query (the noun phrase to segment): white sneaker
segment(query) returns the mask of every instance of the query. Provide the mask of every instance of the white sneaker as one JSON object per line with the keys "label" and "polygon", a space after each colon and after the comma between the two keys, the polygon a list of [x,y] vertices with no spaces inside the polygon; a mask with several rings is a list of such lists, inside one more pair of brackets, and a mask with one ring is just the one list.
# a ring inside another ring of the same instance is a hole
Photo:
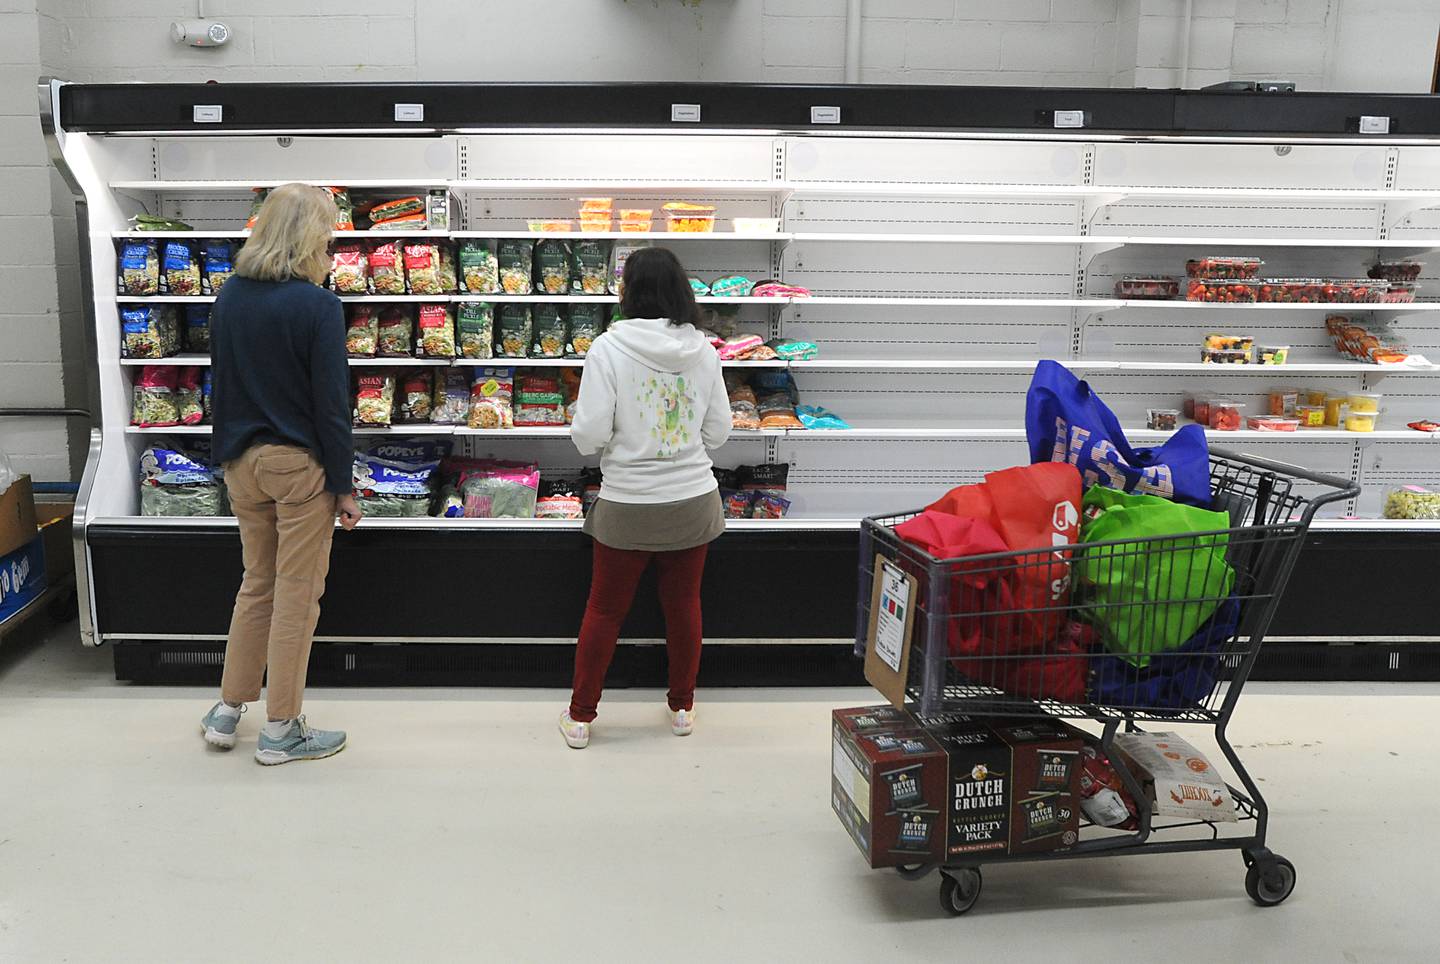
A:
{"label": "white sneaker", "polygon": [[588,746],[590,735],[590,723],[572,720],[568,709],[561,714],[558,722],[559,728],[568,746],[575,749],[582,749]]}
{"label": "white sneaker", "polygon": [[676,710],[670,712],[672,731],[675,736],[688,736],[693,732],[695,715],[693,710]]}

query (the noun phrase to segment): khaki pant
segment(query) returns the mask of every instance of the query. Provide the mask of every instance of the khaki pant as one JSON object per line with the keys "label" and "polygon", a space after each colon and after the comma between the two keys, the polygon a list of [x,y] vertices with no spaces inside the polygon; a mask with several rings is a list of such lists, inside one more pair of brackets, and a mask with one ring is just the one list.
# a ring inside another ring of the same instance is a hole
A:
{"label": "khaki pant", "polygon": [[292,719],[300,713],[309,657],[329,563],[336,512],[336,497],[324,490],[324,470],[307,449],[278,445],[256,445],[224,466],[229,497],[238,522],[243,549],[244,579],[236,598],[226,650],[221,695],[228,704],[258,701],[268,664],[267,712],[270,720]]}

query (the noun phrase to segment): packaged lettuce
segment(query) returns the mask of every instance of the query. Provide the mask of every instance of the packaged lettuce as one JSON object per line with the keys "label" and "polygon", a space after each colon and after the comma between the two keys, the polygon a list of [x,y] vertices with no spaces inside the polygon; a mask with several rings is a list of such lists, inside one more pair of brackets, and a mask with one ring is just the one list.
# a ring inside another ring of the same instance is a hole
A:
{"label": "packaged lettuce", "polygon": [[487,241],[470,239],[462,242],[458,252],[459,270],[459,285],[461,293],[490,294],[497,293],[501,290],[496,255],[490,249]]}
{"label": "packaged lettuce", "polygon": [[360,373],[356,377],[356,391],[354,407],[354,425],[364,427],[387,427],[391,425],[395,390],[394,375],[373,371]]}
{"label": "packaged lettuce", "polygon": [[527,239],[508,238],[499,240],[497,256],[499,277],[502,290],[507,294],[527,294],[532,292],[532,272],[535,249],[534,241]]}
{"label": "packaged lettuce", "polygon": [[542,239],[536,246],[534,254],[534,286],[537,293],[557,295],[569,293],[570,285],[572,250],[569,240],[555,238]]}
{"label": "packaged lettuce", "polygon": [[351,357],[374,357],[378,349],[379,317],[376,306],[368,304],[350,305],[350,313],[347,325],[347,354]]}
{"label": "packaged lettuce", "polygon": [[123,244],[119,259],[120,269],[118,283],[118,294],[130,296],[147,296],[159,293],[160,263],[158,244],[152,240],[130,240]]}
{"label": "packaged lettuce", "polygon": [[569,340],[566,354],[572,357],[585,358],[594,341],[605,330],[606,306],[601,304],[592,304],[578,303],[570,306]]}
{"label": "packaged lettuce", "polygon": [[507,358],[526,358],[531,344],[532,320],[530,306],[516,303],[504,303],[499,306],[496,321],[496,356]]}
{"label": "packaged lettuce", "polygon": [[194,246],[189,240],[170,240],[165,243],[162,258],[161,291],[169,295],[180,296],[200,295],[202,291],[201,272],[200,263]]}
{"label": "packaged lettuce", "polygon": [[122,358],[163,358],[174,354],[178,349],[178,324],[171,305],[135,305],[123,307],[121,311],[122,333]]}
{"label": "packaged lettuce", "polygon": [[470,407],[471,377],[467,369],[461,368],[451,368],[442,371],[436,381],[430,417],[431,423],[446,425],[463,425],[467,421]]}
{"label": "packaged lettuce", "polygon": [[533,358],[564,358],[569,340],[569,332],[562,305],[555,304],[543,304],[535,306],[533,314],[533,333],[529,356]]}
{"label": "packaged lettuce", "polygon": [[581,240],[574,242],[570,280],[570,289],[572,294],[603,295],[607,293],[610,251],[610,243],[602,240]]}
{"label": "packaged lettuce", "polygon": [[145,365],[134,383],[132,395],[132,425],[149,428],[174,426],[180,423],[176,400],[178,369],[172,365]]}
{"label": "packaged lettuce", "polygon": [[494,356],[494,309],[491,304],[478,302],[461,302],[458,307],[459,357],[471,359],[488,359]]}
{"label": "packaged lettuce", "polygon": [[386,307],[380,312],[377,353],[380,357],[411,357],[413,347],[413,316],[408,308],[393,305]]}
{"label": "packaged lettuce", "polygon": [[202,369],[198,366],[187,366],[179,369],[175,396],[177,413],[180,424],[187,425],[196,425],[201,423],[206,416]]}
{"label": "packaged lettuce", "polygon": [[428,304],[419,306],[417,325],[418,341],[416,348],[416,357],[441,358],[454,358],[456,354],[455,319],[448,304]]}

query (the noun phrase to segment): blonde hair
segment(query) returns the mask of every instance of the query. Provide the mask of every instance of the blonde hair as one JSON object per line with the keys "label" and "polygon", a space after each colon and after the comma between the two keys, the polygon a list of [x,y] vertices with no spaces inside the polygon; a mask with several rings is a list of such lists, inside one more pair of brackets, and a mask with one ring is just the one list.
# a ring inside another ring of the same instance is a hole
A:
{"label": "blonde hair", "polygon": [[235,270],[240,276],[265,281],[281,281],[296,278],[322,284],[331,265],[328,248],[338,213],[332,194],[323,188],[297,183],[289,183],[270,190],[259,212],[250,236],[236,258]]}

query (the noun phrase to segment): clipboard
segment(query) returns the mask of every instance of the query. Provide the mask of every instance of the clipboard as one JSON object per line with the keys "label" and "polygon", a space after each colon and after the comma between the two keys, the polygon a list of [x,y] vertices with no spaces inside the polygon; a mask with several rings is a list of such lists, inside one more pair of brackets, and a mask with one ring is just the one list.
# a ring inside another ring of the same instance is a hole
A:
{"label": "clipboard", "polygon": [[918,591],[917,578],[903,570],[885,555],[876,553],[865,653],[864,671],[865,679],[897,708],[904,707]]}

